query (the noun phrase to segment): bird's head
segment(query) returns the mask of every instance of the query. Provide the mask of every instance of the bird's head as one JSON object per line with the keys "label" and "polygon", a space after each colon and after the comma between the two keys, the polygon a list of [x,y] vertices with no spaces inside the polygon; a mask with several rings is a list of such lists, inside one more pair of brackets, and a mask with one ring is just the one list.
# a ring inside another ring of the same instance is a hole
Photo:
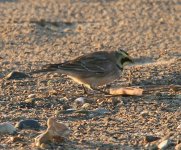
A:
{"label": "bird's head", "polygon": [[122,68],[126,65],[134,63],[133,62],[132,58],[130,57],[128,53],[123,50],[119,49],[118,52],[117,50],[115,54],[116,58],[116,62],[119,68]]}

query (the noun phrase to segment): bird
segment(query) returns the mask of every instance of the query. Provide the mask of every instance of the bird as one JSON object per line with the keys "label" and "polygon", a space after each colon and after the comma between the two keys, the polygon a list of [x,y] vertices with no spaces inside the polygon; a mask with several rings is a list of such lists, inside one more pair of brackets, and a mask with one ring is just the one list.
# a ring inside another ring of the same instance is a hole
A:
{"label": "bird", "polygon": [[127,52],[121,49],[119,49],[115,51],[98,51],[82,55],[72,60],[66,61],[64,63],[50,64],[45,65],[41,70],[36,70],[31,73],[35,74],[33,73],[51,72],[55,72],[67,75],[67,76],[83,86],[84,92],[85,93],[87,93],[86,88],[84,87],[86,87],[93,90],[97,90],[102,92],[104,92],[98,89],[99,86],[102,86],[112,82],[120,77],[120,73],[122,72],[124,67],[129,64],[133,63],[133,59],[131,58]]}

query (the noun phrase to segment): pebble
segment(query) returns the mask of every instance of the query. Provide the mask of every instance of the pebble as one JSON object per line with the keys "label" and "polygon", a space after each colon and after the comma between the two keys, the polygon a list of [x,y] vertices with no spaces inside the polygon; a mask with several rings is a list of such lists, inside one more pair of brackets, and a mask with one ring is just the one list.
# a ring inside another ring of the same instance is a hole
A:
{"label": "pebble", "polygon": [[0,144],[0,149],[7,149],[8,145],[9,144]]}
{"label": "pebble", "polygon": [[65,110],[68,112],[72,112],[76,111],[76,109],[70,108]]}
{"label": "pebble", "polygon": [[42,144],[43,145],[47,147],[50,141],[51,142],[57,142],[59,143],[64,141],[64,138],[67,138],[69,136],[70,132],[70,130],[65,124],[57,122],[55,118],[53,117],[52,117],[48,119],[47,124],[48,127],[46,131],[43,133],[39,135],[35,138],[35,145],[41,148],[42,148]]}
{"label": "pebble", "polygon": [[35,98],[37,96],[35,94],[32,94],[28,95],[28,98]]}
{"label": "pebble", "polygon": [[172,142],[168,139],[163,141],[159,144],[158,143],[158,148],[162,150],[165,150],[171,143]]}
{"label": "pebble", "polygon": [[139,114],[143,117],[145,117],[149,116],[149,112],[147,111],[143,111]]}
{"label": "pebble", "polygon": [[181,123],[177,128],[177,129],[181,130]]}
{"label": "pebble", "polygon": [[85,98],[84,97],[80,97],[76,99],[75,98],[75,103],[78,105],[83,105],[85,102]]}
{"label": "pebble", "polygon": [[145,148],[149,150],[158,150],[158,149],[157,145],[152,143],[147,143],[149,144],[146,144]]}
{"label": "pebble", "polygon": [[26,74],[21,72],[14,71],[12,72],[7,75],[6,75],[5,79],[10,80],[17,80],[15,79],[19,80],[17,79],[29,78],[30,76]]}
{"label": "pebble", "polygon": [[175,147],[175,150],[181,150],[181,143],[179,145],[178,143]]}
{"label": "pebble", "polygon": [[154,136],[148,135],[147,137],[146,135],[144,140],[147,142],[152,142],[157,140],[161,138],[157,137]]}
{"label": "pebble", "polygon": [[7,122],[3,123],[0,123],[0,134],[15,134],[16,133],[16,129],[11,123]]}
{"label": "pebble", "polygon": [[40,123],[39,125],[38,121],[32,119],[28,119],[26,120],[22,120],[15,125],[16,128],[21,129],[30,129],[39,130],[40,128]]}

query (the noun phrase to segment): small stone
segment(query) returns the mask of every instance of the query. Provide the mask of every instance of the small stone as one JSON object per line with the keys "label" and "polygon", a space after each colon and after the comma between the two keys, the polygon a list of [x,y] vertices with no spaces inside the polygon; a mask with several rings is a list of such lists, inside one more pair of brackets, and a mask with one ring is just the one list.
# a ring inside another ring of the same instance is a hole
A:
{"label": "small stone", "polygon": [[11,123],[7,122],[3,123],[0,123],[0,134],[15,134],[16,133],[16,129]]}
{"label": "small stone", "polygon": [[75,103],[78,105],[83,105],[85,102],[84,98],[85,99],[84,97],[80,97],[76,99],[75,98]]}
{"label": "small stone", "polygon": [[92,118],[96,115],[93,114],[89,114],[89,117]]}
{"label": "small stone", "polygon": [[57,142],[59,143],[64,141],[64,138],[68,137],[69,133],[70,135],[70,130],[65,124],[57,122],[56,121],[54,117],[52,117],[48,119],[47,123],[48,127],[46,131],[43,133],[39,135],[35,138],[35,145],[41,148],[42,148],[42,145],[48,146],[50,142],[54,143]]}
{"label": "small stone", "polygon": [[155,144],[149,143],[145,145],[145,148],[149,150],[158,150],[158,148],[156,144],[154,143]]}
{"label": "small stone", "polygon": [[177,128],[177,129],[181,130],[181,123]]}
{"label": "small stone", "polygon": [[23,120],[17,123],[15,127],[19,129],[30,129],[39,130],[40,128],[40,123],[39,125],[38,121],[31,119],[26,119],[28,120]]}
{"label": "small stone", "polygon": [[68,112],[72,112],[76,111],[76,109],[70,108],[65,110]]}
{"label": "small stone", "polygon": [[86,109],[90,108],[90,104],[88,103],[86,103],[82,105],[83,110],[84,109]]}
{"label": "small stone", "polygon": [[168,139],[163,141],[159,144],[158,143],[158,148],[162,150],[165,150],[171,143],[172,142]]}
{"label": "small stone", "polygon": [[35,94],[32,94],[28,95],[28,98],[35,98],[36,95]]}
{"label": "small stone", "polygon": [[181,150],[181,143],[179,145],[178,143],[175,147],[175,150]]}
{"label": "small stone", "polygon": [[70,131],[70,130],[65,124],[58,122],[57,123],[54,117],[52,117],[48,119],[47,123],[48,127],[48,131],[50,135],[54,136],[67,137],[69,135]]}
{"label": "small stone", "polygon": [[10,73],[5,77],[5,79],[10,80],[17,80],[25,78],[29,78],[30,76],[26,74],[21,72],[14,71]]}
{"label": "small stone", "polygon": [[147,111],[143,111],[139,114],[143,117],[145,117],[149,116],[149,112]]}
{"label": "small stone", "polygon": [[147,142],[152,142],[157,140],[161,138],[157,137],[149,135],[150,136],[145,136],[145,139],[143,139]]}
{"label": "small stone", "polygon": [[42,144],[48,144],[50,141],[50,137],[48,131],[45,132],[39,135],[35,138],[35,145],[39,147],[41,147]]}
{"label": "small stone", "polygon": [[8,145],[9,144],[0,144],[0,149],[7,149]]}

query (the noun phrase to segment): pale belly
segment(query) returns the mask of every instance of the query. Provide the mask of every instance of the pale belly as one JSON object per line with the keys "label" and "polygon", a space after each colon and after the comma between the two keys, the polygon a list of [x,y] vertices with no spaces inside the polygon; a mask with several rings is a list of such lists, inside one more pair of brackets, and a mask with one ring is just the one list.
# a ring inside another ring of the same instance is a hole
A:
{"label": "pale belly", "polygon": [[82,84],[88,88],[91,89],[91,87],[96,87],[104,85],[110,83],[119,78],[119,74],[117,74],[113,76],[109,76],[98,78],[93,77],[81,79],[75,77],[69,76],[67,77],[69,77],[76,82],[80,84]]}
{"label": "pale belly", "polygon": [[82,84],[86,86],[87,88],[91,89],[90,85],[87,83],[75,77],[69,76],[67,76],[76,82],[80,84]]}

